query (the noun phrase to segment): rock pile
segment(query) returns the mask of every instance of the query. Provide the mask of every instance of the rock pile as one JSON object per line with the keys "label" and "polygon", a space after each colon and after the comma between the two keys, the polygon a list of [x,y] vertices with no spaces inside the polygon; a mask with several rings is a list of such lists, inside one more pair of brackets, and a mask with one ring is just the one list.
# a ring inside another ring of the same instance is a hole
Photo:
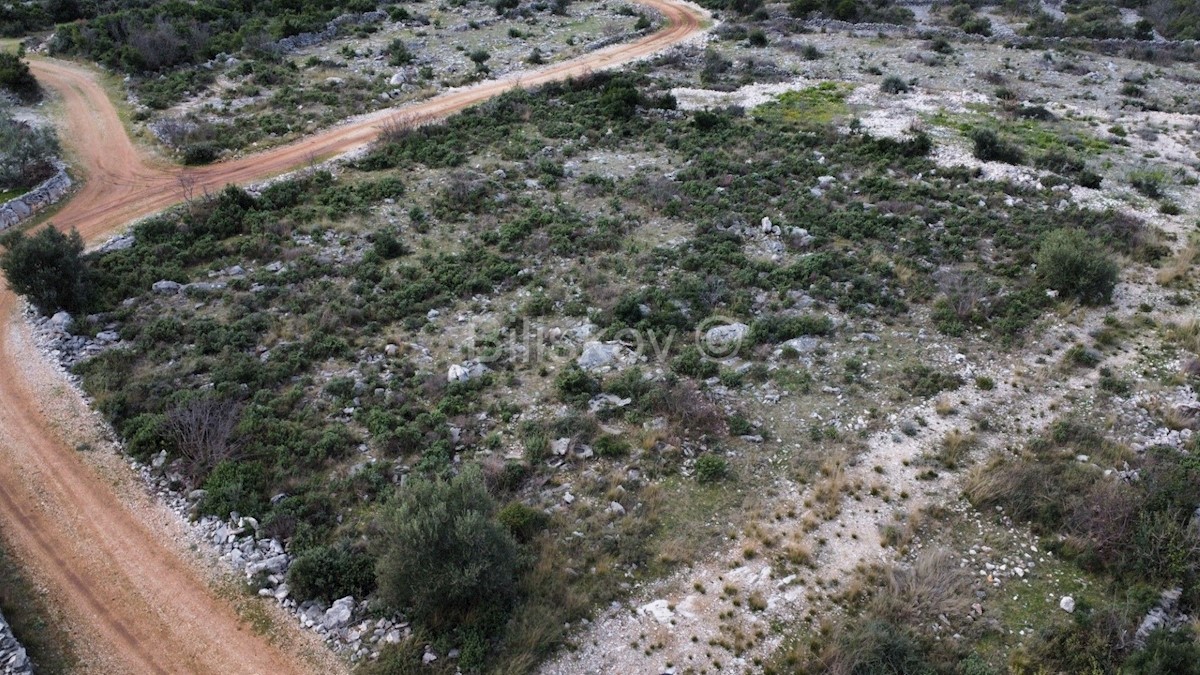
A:
{"label": "rock pile", "polygon": [[[329,606],[313,601],[296,602],[287,584],[287,574],[293,560],[278,540],[263,536],[257,519],[232,512],[228,521],[209,515],[191,523],[193,538],[214,550],[222,561],[235,571],[244,574],[247,582],[258,588],[258,596],[272,599],[294,616],[302,626],[319,634],[334,651],[346,655],[353,661],[377,658],[383,646],[400,642],[411,634],[409,624],[388,618],[366,619],[367,603],[348,596],[337,600]],[[193,513],[195,503],[205,495],[199,489],[185,496],[170,487],[180,477],[172,475],[161,454],[148,465],[130,462],[161,502],[186,519]]]}
{"label": "rock pile", "polygon": [[88,335],[74,335],[67,330],[73,322],[73,317],[66,312],[59,312],[50,317],[41,316],[31,311],[28,318],[33,328],[39,346],[43,348],[47,354],[67,372],[75,365],[121,343],[120,335],[116,332],[117,324],[107,324],[92,337]]}
{"label": "rock pile", "polygon": [[27,675],[33,673],[33,666],[21,644],[17,641],[4,617],[0,613],[0,675]]}

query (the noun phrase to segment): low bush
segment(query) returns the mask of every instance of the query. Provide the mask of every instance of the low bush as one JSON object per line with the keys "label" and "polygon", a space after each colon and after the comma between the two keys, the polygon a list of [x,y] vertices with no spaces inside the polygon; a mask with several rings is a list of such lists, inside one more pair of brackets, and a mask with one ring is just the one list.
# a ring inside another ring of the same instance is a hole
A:
{"label": "low bush", "polygon": [[976,158],[985,161],[994,161],[1017,165],[1024,163],[1024,153],[1018,146],[1001,138],[995,131],[988,129],[977,129],[971,132],[970,137],[974,145],[973,153]]}
{"label": "low bush", "polygon": [[56,135],[50,127],[35,127],[10,117],[0,105],[0,191],[17,190],[32,188],[53,175],[56,170],[54,162],[60,151]]}
{"label": "low bush", "polygon": [[809,314],[797,316],[769,315],[755,319],[751,326],[750,335],[750,342],[754,344],[773,344],[783,342],[798,337],[809,335],[827,335],[833,330],[833,323],[829,316],[823,315],[813,315]]}
{"label": "low bush", "polygon": [[945,390],[953,390],[963,385],[963,379],[957,375],[941,372],[931,367],[919,364],[903,367],[902,374],[903,388],[912,395],[919,398],[929,398]]}
{"label": "low bush", "polygon": [[360,552],[350,550],[341,546],[319,546],[301,552],[293,562],[288,571],[287,585],[294,596],[303,599],[317,599],[328,603],[345,596],[353,596],[362,600],[375,589],[374,564],[370,557]]}
{"label": "low bush", "polygon": [[1119,267],[1108,256],[1095,239],[1079,229],[1061,229],[1050,232],[1044,239],[1037,253],[1037,270],[1039,278],[1050,288],[1066,296],[1075,298],[1085,304],[1097,305],[1109,303],[1119,276]]}
{"label": "low bush", "polygon": [[704,454],[696,460],[695,469],[696,480],[700,483],[704,484],[718,482],[725,479],[728,474],[728,465],[725,459],[719,456],[712,454]]}
{"label": "low bush", "polygon": [[883,93],[894,94],[904,93],[910,90],[909,84],[899,76],[891,75],[884,78],[880,86],[880,89]]}
{"label": "low bush", "polygon": [[0,88],[7,89],[24,102],[29,103],[35,102],[41,98],[41,89],[26,63],[16,54],[6,51],[0,51]]}

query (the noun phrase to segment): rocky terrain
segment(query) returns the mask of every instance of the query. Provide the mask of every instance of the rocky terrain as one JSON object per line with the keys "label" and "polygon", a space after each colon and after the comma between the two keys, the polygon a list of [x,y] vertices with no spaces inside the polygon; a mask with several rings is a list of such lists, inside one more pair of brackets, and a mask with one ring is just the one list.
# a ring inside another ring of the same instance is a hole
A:
{"label": "rocky terrain", "polygon": [[[1200,525],[1198,442],[1200,324],[1194,263],[1200,198],[1200,74],[1186,44],[1155,34],[1090,41],[1028,35],[1029,17],[998,6],[974,12],[913,4],[913,25],[807,19],[778,4],[715,24],[705,44],[681,46],[623,74],[511,95],[433,127],[390,130],[369,152],[244,191],[231,189],[143,224],[90,257],[98,295],[90,312],[33,317],[42,344],[114,423],[151,490],[194,521],[195,541],[366,671],[403,663],[437,672],[541,668],[545,672],[1000,672],[1073,671],[1086,663],[1174,673],[1195,654]],[[450,629],[409,601],[388,600],[385,537],[395,503],[430,480],[442,486],[479,465],[494,517],[524,556],[501,627],[469,611]],[[201,470],[182,448],[176,419],[215,399],[240,416],[226,455]],[[340,49],[371,54],[378,36],[300,46],[321,59]],[[1093,256],[1056,277],[1063,250]],[[1108,31],[1139,25],[1140,14],[1125,11]]]}
{"label": "rocky terrain", "polygon": [[5,675],[29,675],[34,672],[32,664],[28,658],[25,650],[13,635],[9,626],[2,615],[0,615],[0,671]]}

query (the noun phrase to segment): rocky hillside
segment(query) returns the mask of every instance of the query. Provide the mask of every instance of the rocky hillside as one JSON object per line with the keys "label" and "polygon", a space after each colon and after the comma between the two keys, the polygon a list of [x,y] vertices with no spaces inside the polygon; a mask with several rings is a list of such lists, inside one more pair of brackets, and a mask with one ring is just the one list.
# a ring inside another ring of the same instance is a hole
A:
{"label": "rocky hillside", "polygon": [[[1197,397],[1200,351],[1194,240],[1200,203],[1200,77],[1193,45],[1135,33],[1141,16],[1071,5],[1050,21],[1019,3],[984,7],[733,3],[705,44],[679,48],[630,70],[505,95],[435,126],[390,126],[368,152],[262,185],[196,198],[84,258],[88,282],[75,311],[40,320],[50,352],[68,366],[160,493],[197,518],[201,541],[359,664],[362,672],[716,672],[1187,672],[1195,667],[1200,533]],[[1129,35],[1078,36],[1066,24],[1116,21]]]}

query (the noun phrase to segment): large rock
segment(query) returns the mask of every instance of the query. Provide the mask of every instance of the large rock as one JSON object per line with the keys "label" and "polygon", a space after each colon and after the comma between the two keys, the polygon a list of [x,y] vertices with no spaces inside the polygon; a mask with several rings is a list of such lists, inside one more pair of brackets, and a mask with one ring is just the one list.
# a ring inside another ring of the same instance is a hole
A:
{"label": "large rock", "polygon": [[597,342],[593,341],[585,343],[583,351],[577,360],[578,366],[586,370],[597,369],[612,365],[617,359],[621,346],[617,344]]}
{"label": "large rock", "polygon": [[169,280],[161,280],[156,282],[152,285],[152,289],[155,293],[164,294],[178,294],[182,286],[180,283]]}
{"label": "large rock", "polygon": [[813,352],[820,347],[821,342],[818,338],[810,336],[802,336],[785,341],[780,347],[789,348],[800,354],[805,354]]}
{"label": "large rock", "polygon": [[49,324],[53,327],[61,330],[65,330],[70,325],[72,318],[70,314],[64,311],[59,311],[52,316],[49,320]]}
{"label": "large rock", "polygon": [[246,573],[248,577],[256,576],[261,573],[276,574],[284,574],[287,570],[289,562],[288,556],[284,554],[280,554],[265,559],[260,562],[250,563],[246,568]]}
{"label": "large rock", "polygon": [[716,326],[705,332],[705,341],[706,345],[712,348],[717,348],[728,347],[739,344],[748,334],[750,329],[748,325],[739,322],[725,325]]}
{"label": "large rock", "polygon": [[322,618],[322,625],[328,630],[336,630],[344,627],[349,624],[354,608],[354,599],[351,595],[335,601],[331,607],[325,612]]}

